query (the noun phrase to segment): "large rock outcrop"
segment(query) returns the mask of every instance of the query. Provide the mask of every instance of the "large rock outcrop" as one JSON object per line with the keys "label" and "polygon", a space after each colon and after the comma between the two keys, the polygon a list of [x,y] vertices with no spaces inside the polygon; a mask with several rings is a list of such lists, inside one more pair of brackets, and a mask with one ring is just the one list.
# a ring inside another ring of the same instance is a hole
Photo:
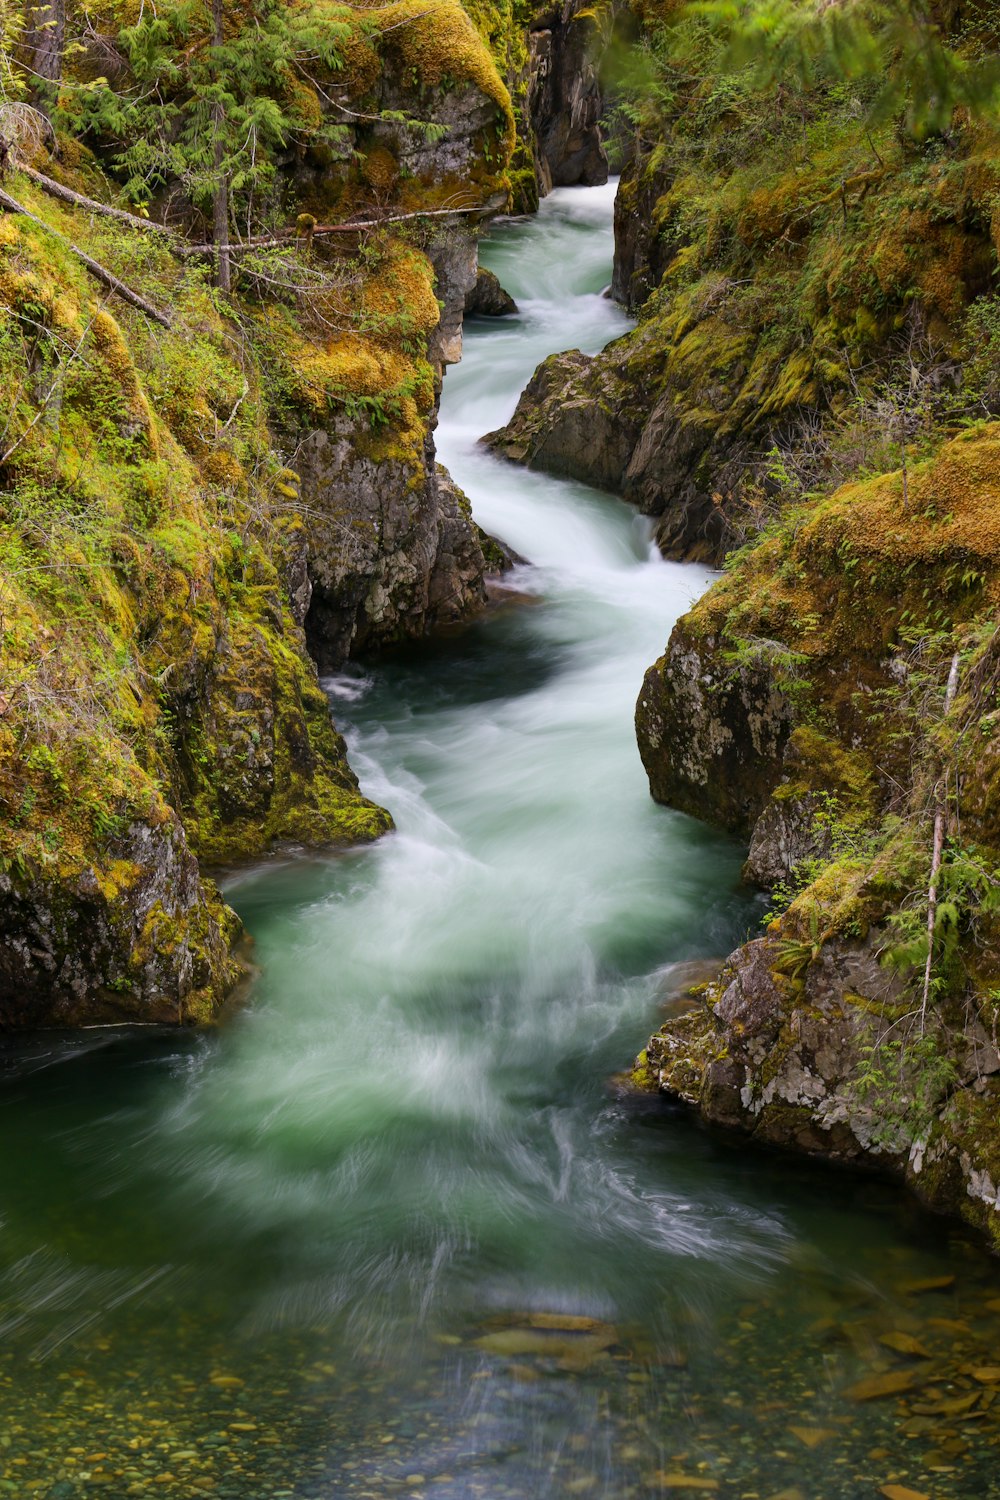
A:
{"label": "large rock outcrop", "polygon": [[554,186],[605,183],[609,167],[600,124],[605,105],[600,68],[613,31],[615,5],[601,0],[595,6],[576,0],[535,8],[518,0],[463,0],[487,45],[511,95],[517,136],[508,174],[513,212],[531,212]]}
{"label": "large rock outcrop", "polygon": [[656,398],[657,383],[662,383],[661,359],[655,329],[641,330],[618,340],[595,358],[575,350],[549,357],[535,372],[507,425],[484,438],[494,452],[528,467],[568,477],[623,496],[643,514],[655,518],[655,538],[664,555],[707,561],[718,560],[726,534],[725,516],[708,485],[710,436],[704,424],[684,421],[668,387]]}
{"label": "large rock outcrop", "polygon": [[827,1159],[889,1171],[904,1179],[934,1210],[965,1218],[1000,1244],[1000,1133],[995,1118],[1000,1099],[1000,1059],[993,1039],[979,1020],[968,1023],[957,1010],[935,1010],[916,1048],[892,1050],[883,1064],[891,1079],[879,1072],[878,1038],[889,1017],[899,1020],[910,1008],[904,984],[878,960],[886,935],[875,928],[866,939],[838,939],[809,947],[776,937],[757,939],[733,953],[719,978],[651,1038],[637,1065],[643,1079],[671,1098],[693,1105],[709,1123],[746,1133],[758,1142]]}
{"label": "large rock outcrop", "polygon": [[313,513],[309,542],[312,591],[306,625],[311,652],[323,670],[337,668],[347,657],[424,635],[434,627],[466,618],[486,603],[485,578],[490,571],[466,499],[436,462],[430,433],[418,451],[400,449],[397,435],[360,441],[355,430],[331,424],[304,435],[298,445],[296,461],[302,480],[302,497]]}
{"label": "large rock outcrop", "polygon": [[774,861],[764,844],[801,840],[792,827],[805,799],[823,794],[867,817],[910,777],[912,745],[888,713],[895,692],[904,697],[913,668],[905,643],[933,606],[954,626],[983,617],[1000,589],[1000,546],[995,529],[1000,428],[995,424],[944,444],[936,456],[907,474],[907,508],[901,506],[903,481],[898,473],[844,486],[832,495],[789,508],[781,526],[734,559],[717,584],[677,623],[663,656],[647,671],[636,708],[637,739],[655,798],[755,840],[758,858]]}
{"label": "large rock outcrop", "polygon": [[528,110],[533,134],[540,189],[543,195],[558,186],[600,184],[608,180],[608,163],[599,127],[603,107],[599,67],[611,34],[612,10],[610,4],[584,5],[578,0],[564,0],[563,5],[544,8],[533,15],[528,28],[530,75]]}
{"label": "large rock outcrop", "polygon": [[[159,329],[107,300],[44,225],[53,203],[24,179],[14,187],[41,223],[6,215],[0,229],[0,304],[13,334],[4,346],[5,374],[19,393],[3,461],[4,501],[0,517],[0,604],[6,641],[0,692],[0,1027],[131,1020],[178,1023],[209,1020],[239,978],[238,923],[198,864],[240,861],[288,844],[339,845],[374,839],[392,827],[391,816],[361,794],[305,644],[308,629],[329,664],[467,615],[484,602],[484,543],[461,496],[435,463],[432,437],[442,368],[460,355],[464,296],[475,279],[475,222],[508,201],[504,174],[514,135],[509,96],[480,37],[460,6],[400,0],[344,38],[340,67],[296,88],[294,107],[312,144],[291,147],[277,168],[301,228],[339,216],[430,212],[420,245],[385,233],[358,253],[356,237],[328,255],[318,243],[287,265],[304,282],[300,297],[235,286],[231,301],[213,305],[200,275],[182,275],[164,239],[143,237],[143,256],[123,269],[155,303],[173,297]],[[102,193],[99,163],[67,147],[60,171],[72,189]],[[72,238],[89,247],[101,218],[77,213]],[[55,369],[59,400],[36,372]]]}
{"label": "large rock outcrop", "polygon": [[998,1194],[1000,1066],[995,1044],[1000,947],[996,894],[1000,847],[997,608],[1000,604],[1000,428],[995,423],[947,443],[906,477],[891,473],[787,509],[780,526],[733,560],[726,574],[675,628],[664,657],[648,672],[637,705],[637,733],[655,797],[750,838],[748,877],[780,889],[766,935],[741,947],[686,1015],[668,1020],[640,1060],[641,1079],[695,1106],[707,1119],[790,1149],[887,1168],[902,1176],[935,1208],[962,1215],[1000,1241]]}
{"label": "large rock outcrop", "polygon": [[8,865],[0,877],[0,1030],[120,1022],[179,1024],[208,1021],[244,971],[232,950],[242,926],[211,884],[202,877],[179,819],[161,799],[152,811],[107,841],[99,853],[88,851],[33,871]]}
{"label": "large rock outcrop", "polygon": [[[354,165],[339,172],[307,161],[296,168],[295,179],[304,204],[324,218],[377,194],[397,194],[405,213],[464,211],[423,236],[420,251],[396,244],[338,309],[340,328],[325,339],[284,328],[278,354],[291,398],[280,418],[280,444],[300,483],[311,593],[305,624],[311,650],[324,669],[335,668],[351,654],[371,652],[469,616],[484,606],[487,568],[468,506],[438,467],[432,438],[444,368],[461,358],[464,307],[477,279],[477,222],[507,205],[504,170],[515,136],[509,95],[471,21],[456,2],[426,10],[402,0],[380,15],[375,32],[355,43],[349,59],[349,92],[358,119],[352,127]],[[421,112],[441,128],[432,134],[400,122],[413,113],[415,78],[419,80]]]}

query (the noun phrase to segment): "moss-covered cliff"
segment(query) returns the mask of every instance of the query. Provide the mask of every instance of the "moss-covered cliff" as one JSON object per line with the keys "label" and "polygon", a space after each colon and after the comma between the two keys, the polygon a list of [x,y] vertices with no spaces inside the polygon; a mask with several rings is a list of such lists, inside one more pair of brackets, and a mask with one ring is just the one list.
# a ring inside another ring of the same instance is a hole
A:
{"label": "moss-covered cliff", "polygon": [[[215,291],[211,258],[185,252],[199,226],[183,180],[163,185],[148,210],[174,216],[170,235],[80,204],[121,203],[115,175],[122,148],[103,114],[89,119],[86,149],[68,133],[42,141],[29,112],[5,105],[15,148],[0,226],[0,370],[10,401],[0,448],[0,606],[3,656],[0,677],[0,881],[0,1024],[12,1026],[111,1020],[207,1020],[237,979],[237,922],[199,867],[261,855],[279,843],[342,844],[377,838],[392,820],[359,792],[307,650],[307,635],[329,664],[479,608],[486,562],[467,507],[433,460],[436,395],[444,362],[457,356],[462,300],[475,270],[474,208],[487,213],[506,203],[513,120],[507,90],[477,32],[458,5],[407,9],[405,2],[370,17],[335,9],[343,68],[287,85],[312,123],[267,186],[276,248],[235,258],[232,294]],[[312,225],[353,216],[390,223],[314,243]],[[94,69],[86,47],[67,60],[64,88],[80,89]],[[84,264],[80,251],[121,281],[119,294]],[[336,119],[338,151],[323,144],[324,115]],[[408,217],[454,208],[456,219]],[[56,178],[78,201],[54,196]]]}
{"label": "moss-covered cliff", "polygon": [[541,367],[508,427],[492,440],[498,451],[517,461],[614,489],[656,520],[657,538],[666,555],[718,561],[756,525],[782,487],[781,459],[794,449],[802,461],[807,490],[859,468],[890,467],[913,366],[920,372],[928,404],[981,348],[985,298],[990,302],[997,251],[998,139],[993,115],[956,110],[948,129],[917,141],[895,116],[870,115],[873,81],[830,79],[806,88],[790,76],[778,86],[763,86],[754,67],[732,65],[724,42],[698,18],[685,17],[668,31],[655,27],[647,43],[655,83],[633,106],[639,129],[617,196],[615,294],[638,312],[637,328],[596,357],[557,355]]}
{"label": "moss-covered cliff", "polygon": [[[735,542],[721,579],[680,622],[644,682],[635,714],[639,745],[654,797],[748,838],[747,877],[773,892],[763,935],[739,948],[685,1017],[668,1022],[642,1056],[638,1077],[696,1105],[707,1118],[782,1146],[898,1170],[934,1206],[963,1215],[1000,1240],[997,1160],[1000,830],[994,783],[997,701],[995,624],[1000,588],[995,318],[997,141],[991,113],[959,108],[935,130],[911,131],[902,111],[877,128],[857,84],[774,91],[752,67],[687,94],[690,111],[636,166],[620,197],[619,290],[637,294],[655,282],[634,334],[573,372],[568,361],[548,377],[572,412],[594,391],[606,402],[605,421],[626,431],[620,485],[655,514],[667,550],[718,557]],[[570,415],[552,417],[543,391],[501,439],[510,448],[551,454]],[[955,12],[933,40],[973,68],[998,38]],[[700,146],[689,133],[697,120],[708,129]]]}

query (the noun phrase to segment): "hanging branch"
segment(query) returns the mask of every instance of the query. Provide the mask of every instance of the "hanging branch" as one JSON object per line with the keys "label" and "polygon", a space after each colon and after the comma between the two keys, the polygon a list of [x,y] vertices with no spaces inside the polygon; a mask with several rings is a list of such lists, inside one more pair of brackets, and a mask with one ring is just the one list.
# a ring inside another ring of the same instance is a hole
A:
{"label": "hanging branch", "polygon": [[88,255],[61,233],[48,225],[44,221],[6,193],[0,190],[0,207],[28,218],[64,244],[84,265],[91,274],[108,289],[167,329],[172,328],[172,318],[165,312],[135,291],[108,269]]}
{"label": "hanging branch", "polygon": [[[931,984],[937,901],[937,884],[942,860],[947,791],[947,773],[945,773],[945,795],[939,798],[935,816],[932,849],[932,859],[928,891],[927,949],[921,1009],[921,1034],[924,1031]],[[952,660],[946,691],[943,717],[946,718],[951,709],[957,692],[960,657],[956,651]]]}
{"label": "hanging branch", "polygon": [[[231,255],[251,249],[281,248],[303,237],[303,231],[297,228],[219,245],[213,242],[191,244],[184,241],[169,227],[158,222],[109,205],[72,190],[18,159],[17,169],[50,195],[70,204],[115,220],[135,229],[160,235],[169,240],[169,251],[179,257],[214,254],[220,249]],[[308,230],[308,237],[355,233],[389,224],[423,218],[449,217],[489,212],[486,204],[413,211],[334,225],[316,225]],[[34,218],[24,206],[12,210]],[[5,206],[10,207],[14,200],[9,200]]]}

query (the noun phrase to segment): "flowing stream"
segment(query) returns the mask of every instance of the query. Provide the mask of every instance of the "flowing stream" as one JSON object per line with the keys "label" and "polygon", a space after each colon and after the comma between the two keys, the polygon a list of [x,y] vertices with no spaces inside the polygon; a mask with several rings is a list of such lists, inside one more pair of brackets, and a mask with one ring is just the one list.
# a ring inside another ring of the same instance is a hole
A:
{"label": "flowing stream", "polygon": [[[259,973],[249,1005],[212,1036],[98,1033],[20,1043],[8,1049],[0,1125],[0,1492],[68,1500],[88,1494],[314,1500],[507,1500],[611,1499],[696,1493],[809,1500],[873,1496],[892,1483],[934,1497],[997,1495],[987,1351],[1000,1335],[996,1266],[960,1232],[924,1218],[890,1187],[786,1161],[707,1134],[685,1115],[608,1083],[630,1061],[691,961],[724,953],[758,923],[761,905],[739,883],[741,848],[650,801],[630,722],[641,675],[710,574],[653,556],[644,524],[615,499],[493,460],[475,440],[506,419],[538,360],[570,344],[594,352],[628,325],[601,292],[610,275],[612,188],[556,191],[534,221],[498,226],[482,253],[521,305],[518,317],[468,328],[465,359],[446,378],[439,448],[482,523],[531,560],[512,577],[510,600],[452,639],[327,684],[364,788],[394,811],[399,832],[370,850],[270,862],[229,880],[227,891],[255,936]],[[852,1387],[897,1371],[896,1391],[867,1402]]]}

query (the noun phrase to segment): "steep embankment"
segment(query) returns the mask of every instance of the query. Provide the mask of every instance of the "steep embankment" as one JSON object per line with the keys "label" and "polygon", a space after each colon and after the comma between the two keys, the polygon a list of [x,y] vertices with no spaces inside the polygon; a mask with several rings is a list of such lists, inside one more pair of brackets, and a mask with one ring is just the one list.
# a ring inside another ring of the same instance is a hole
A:
{"label": "steep embankment", "polygon": [[607,0],[592,5],[583,0],[564,0],[563,5],[540,5],[520,0],[466,0],[466,8],[487,44],[511,95],[515,124],[515,145],[509,172],[512,210],[530,213],[554,186],[595,185],[608,181],[608,163],[599,126],[604,108],[600,64],[611,40],[616,6]]}
{"label": "steep embankment", "polygon": [[[180,183],[167,183],[149,211],[172,220],[170,236],[59,201],[18,171],[4,187],[35,219],[8,211],[0,224],[0,363],[12,406],[1,444],[0,592],[5,640],[0,702],[0,885],[0,1022],[12,1026],[108,1020],[186,1021],[208,1019],[240,973],[232,950],[238,924],[198,865],[263,854],[277,842],[346,843],[377,837],[392,821],[358,792],[305,642],[328,664],[463,616],[483,602],[484,552],[463,500],[436,467],[432,436],[442,364],[457,354],[463,296],[475,272],[474,215],[405,220],[406,241],[387,227],[311,242],[314,222],[460,209],[487,213],[508,201],[504,168],[514,136],[508,96],[485,47],[457,4],[421,9],[405,2],[347,25],[337,72],[287,80],[300,128],[269,189],[278,223],[297,222],[305,237],[240,261],[231,298],[215,292],[205,259],[182,252],[200,227]],[[113,203],[116,143],[103,117],[83,123],[91,152],[64,133],[54,157],[26,132],[18,159],[99,202]],[[71,243],[113,272],[151,306],[148,317],[88,274]],[[74,62],[77,84],[96,71],[93,36]],[[127,61],[110,31],[99,46],[115,56],[120,86]]]}
{"label": "steep embankment", "polygon": [[997,183],[1000,149],[989,110],[955,109],[945,126],[916,132],[902,111],[881,125],[862,84],[773,89],[751,67],[687,91],[686,108],[622,184],[616,288],[627,298],[653,288],[635,331],[593,362],[568,354],[541,367],[511,426],[495,440],[505,452],[546,466],[590,469],[655,515],[666,551],[717,558],[736,539],[723,579],[677,624],[662,658],[646,673],[635,720],[653,797],[750,839],[746,876],[773,892],[764,934],[732,954],[722,975],[656,1035],[638,1061],[636,1079],[696,1105],[705,1117],[776,1144],[901,1172],[929,1202],[1000,1235],[1000,1060],[995,1042],[1000,992],[1000,812],[996,800],[997,652],[994,633],[1000,578],[996,357]]}
{"label": "steep embankment", "polygon": [[[696,1103],[708,1119],[743,1128],[762,1140],[855,1161],[874,1160],[902,1171],[930,1202],[995,1230],[1000,1139],[995,1126],[1000,1089],[996,1031],[1000,964],[996,918],[1000,860],[995,613],[1000,600],[1000,428],[993,424],[953,440],[909,475],[905,505],[900,473],[846,488],[788,513],[677,626],[664,656],[647,674],[636,711],[639,743],[656,798],[750,836],[747,877],[778,888],[766,934],[732,954],[722,978],[695,1000],[692,1014],[663,1028],[643,1058],[663,1090]],[[931,878],[936,836],[946,834],[940,873]]]}
{"label": "steep embankment", "polygon": [[[517,462],[610,488],[656,519],[656,537],[665,555],[716,561],[743,538],[783,485],[772,450],[804,449],[813,469],[803,487],[824,484],[859,461],[871,468],[890,466],[875,437],[876,417],[844,443],[820,441],[820,431],[831,417],[842,423],[860,403],[882,401],[881,428],[889,431],[913,362],[935,389],[948,382],[947,367],[966,354],[966,310],[992,286],[998,160],[993,126],[960,118],[949,133],[921,147],[890,123],[864,125],[870,86],[761,90],[751,69],[726,71],[724,48],[701,36],[694,58],[668,74],[651,119],[645,117],[617,196],[614,295],[639,311],[637,328],[592,359],[573,351],[553,356],[538,369],[509,425],[489,439],[496,451]],[[845,452],[851,441],[868,446],[865,454]]]}

